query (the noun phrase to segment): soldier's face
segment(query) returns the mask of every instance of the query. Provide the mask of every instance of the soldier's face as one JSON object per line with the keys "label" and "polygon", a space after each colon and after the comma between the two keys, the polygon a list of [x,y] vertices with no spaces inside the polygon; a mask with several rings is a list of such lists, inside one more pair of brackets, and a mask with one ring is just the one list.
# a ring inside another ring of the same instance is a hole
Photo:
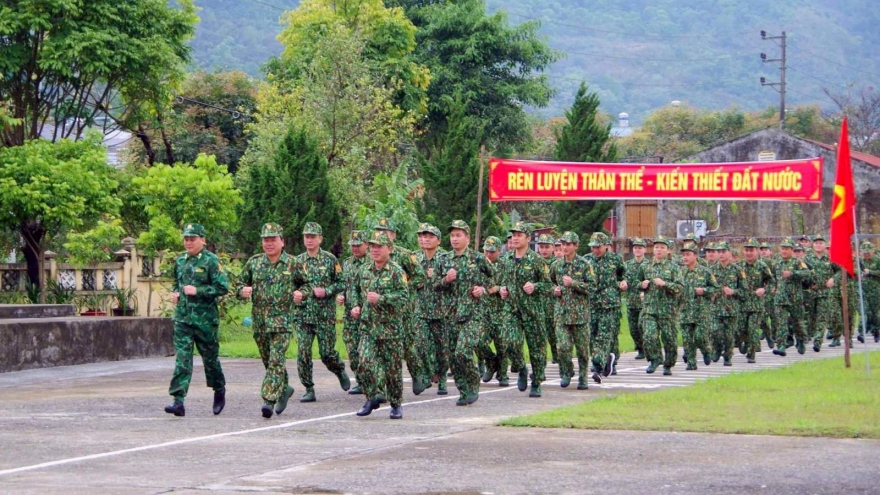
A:
{"label": "soldier's face", "polygon": [[793,253],[793,247],[783,246],[780,249],[780,254],[783,259],[787,259],[792,257]]}
{"label": "soldier's face", "polygon": [[644,256],[646,251],[646,247],[644,246],[637,245],[632,247],[632,251],[635,256],[640,258]]}
{"label": "soldier's face", "polygon": [[805,251],[803,250],[793,250],[794,257],[799,259],[804,257],[805,255]]}
{"label": "soldier's face", "polygon": [[826,247],[826,242],[823,240],[817,240],[812,243],[812,247],[814,252],[819,255],[824,254]]}
{"label": "soldier's face", "polygon": [[439,246],[440,240],[438,237],[430,233],[418,233],[418,241],[420,248],[430,250],[435,249]]}
{"label": "soldier's face", "polygon": [[578,244],[567,242],[563,242],[562,247],[563,252],[566,257],[571,257],[577,254]]}
{"label": "soldier's face", "polygon": [[464,230],[458,229],[452,229],[449,234],[450,238],[450,244],[453,249],[460,251],[467,248],[469,241],[469,236]]}
{"label": "soldier's face", "polygon": [[607,250],[607,246],[605,245],[602,245],[598,246],[593,246],[590,248],[593,255],[597,257],[601,257],[604,256]]}
{"label": "soldier's face", "polygon": [[307,250],[314,250],[319,248],[321,244],[323,237],[319,235],[311,234],[305,234],[303,242]]}
{"label": "soldier's face", "polygon": [[185,249],[189,255],[195,255],[199,253],[203,248],[205,244],[205,238],[198,236],[184,236],[184,245]]}
{"label": "soldier's face", "polygon": [[555,245],[554,248],[554,255],[556,258],[560,258],[564,256],[565,254],[564,248],[563,245]]}
{"label": "soldier's face", "polygon": [[681,254],[682,260],[687,266],[691,267],[696,264],[697,256],[695,252],[689,251],[682,251]]}
{"label": "soldier's face", "polygon": [[706,251],[706,259],[711,263],[713,263],[718,260],[718,252],[714,250],[708,250],[710,251]]}
{"label": "soldier's face", "polygon": [[660,259],[665,258],[668,252],[668,246],[664,243],[657,243],[653,245],[653,253],[656,258]]}
{"label": "soldier's face", "polygon": [[383,263],[387,262],[390,256],[391,248],[390,246],[381,245],[377,244],[370,244],[370,251],[371,257],[373,261],[379,263]]}
{"label": "soldier's face", "polygon": [[767,258],[772,257],[772,250],[769,248],[761,248],[760,251],[761,255],[763,258]]}
{"label": "soldier's face", "polygon": [[284,246],[284,242],[282,238],[277,236],[270,237],[262,237],[262,246],[264,253],[271,257],[279,255]]}
{"label": "soldier's face", "polygon": [[730,250],[725,249],[720,251],[719,252],[719,257],[720,261],[725,263],[731,261],[732,257]]}
{"label": "soldier's face", "polygon": [[756,261],[758,257],[758,253],[757,248],[751,247],[745,247],[744,249],[744,253],[745,257],[748,262],[752,262]]}
{"label": "soldier's face", "polygon": [[498,259],[500,255],[500,251],[497,250],[493,251],[485,251],[484,249],[483,253],[486,258],[491,262],[494,263]]}
{"label": "soldier's face", "polygon": [[358,258],[364,257],[366,254],[368,249],[368,245],[364,243],[357,245],[351,245],[350,248],[352,255]]}
{"label": "soldier's face", "polygon": [[528,236],[523,232],[513,232],[509,242],[512,246],[513,249],[520,249],[528,245]]}
{"label": "soldier's face", "polygon": [[552,244],[540,243],[538,246],[538,253],[542,258],[547,259],[552,256],[554,248]]}

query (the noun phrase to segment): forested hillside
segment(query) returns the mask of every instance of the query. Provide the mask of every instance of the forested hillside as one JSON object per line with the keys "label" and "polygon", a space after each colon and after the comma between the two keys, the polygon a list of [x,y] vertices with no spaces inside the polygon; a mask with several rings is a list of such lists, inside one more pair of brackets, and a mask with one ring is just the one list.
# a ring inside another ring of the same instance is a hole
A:
{"label": "forested hillside", "polygon": [[[749,111],[779,104],[779,95],[772,87],[759,85],[761,75],[769,82],[779,81],[778,63],[762,63],[758,55],[764,51],[771,60],[781,55],[778,43],[760,38],[761,29],[770,36],[788,33],[788,104],[813,103],[831,105],[821,88],[839,91],[852,82],[859,86],[880,86],[880,57],[876,56],[880,40],[880,11],[875,2],[864,0],[634,0],[625,2],[606,0],[487,0],[488,11],[506,10],[511,25],[538,20],[550,46],[560,51],[561,56],[548,73],[557,94],[547,108],[533,110],[543,116],[563,115],[583,79],[600,95],[603,110],[610,113],[629,112],[633,122],[640,122],[650,110],[676,99],[704,108],[724,108],[734,105]],[[195,66],[210,69],[240,69],[257,76],[263,63],[282,49],[275,37],[282,29],[277,19],[284,10],[298,6],[299,0],[197,0],[201,19],[193,45]]]}

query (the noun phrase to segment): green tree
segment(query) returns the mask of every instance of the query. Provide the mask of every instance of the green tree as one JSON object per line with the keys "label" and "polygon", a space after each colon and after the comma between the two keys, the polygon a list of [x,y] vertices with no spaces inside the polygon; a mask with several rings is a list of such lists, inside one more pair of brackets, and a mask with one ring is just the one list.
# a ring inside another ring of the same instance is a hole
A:
{"label": "green tree", "polygon": [[29,280],[44,287],[41,280],[43,253],[48,241],[70,229],[88,229],[105,213],[113,214],[119,210],[120,203],[115,194],[118,172],[106,163],[106,151],[101,144],[101,135],[89,132],[83,141],[62,140],[54,143],[44,140],[30,140],[19,146],[0,148],[0,208],[4,213],[0,218],[0,228],[20,234],[23,244],[22,249],[27,263]]}
{"label": "green tree", "polygon": [[[571,109],[566,112],[567,123],[556,131],[557,142],[553,158],[558,161],[591,162],[614,162],[617,158],[617,149],[610,136],[611,124],[603,122],[598,113],[600,101],[596,92],[589,92],[586,84],[582,83],[576,95]],[[557,217],[556,224],[559,231],[572,231],[582,235],[602,230],[603,222],[615,205],[616,201],[563,201],[555,203]]]}
{"label": "green tree", "polygon": [[241,211],[241,229],[242,243],[249,248],[249,252],[256,251],[261,227],[265,222],[276,222],[281,224],[285,231],[286,250],[293,252],[303,252],[302,231],[306,222],[313,221],[321,224],[323,232],[323,248],[329,250],[339,242],[341,231],[341,222],[338,208],[330,194],[327,162],[314,138],[303,128],[291,127],[278,148],[272,162],[255,163],[249,170],[249,179],[243,192],[244,202]]}
{"label": "green tree", "polygon": [[416,205],[424,193],[424,181],[420,179],[414,179],[410,177],[408,163],[402,163],[396,170],[389,174],[381,173],[376,175],[371,193],[371,200],[358,208],[356,225],[351,226],[370,231],[380,218],[389,218],[397,226],[398,234],[395,242],[408,247],[415,247],[417,243],[417,237],[416,233],[419,223],[418,210]]}

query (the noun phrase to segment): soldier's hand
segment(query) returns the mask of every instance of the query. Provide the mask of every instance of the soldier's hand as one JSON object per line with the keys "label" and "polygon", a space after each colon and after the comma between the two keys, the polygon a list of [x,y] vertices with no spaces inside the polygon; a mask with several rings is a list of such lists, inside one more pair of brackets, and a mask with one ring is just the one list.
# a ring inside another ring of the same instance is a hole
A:
{"label": "soldier's hand", "polygon": [[642,280],[641,287],[643,289],[647,289],[650,283],[650,281],[648,280],[644,280],[643,282]]}
{"label": "soldier's hand", "polygon": [[535,288],[534,284],[532,282],[528,282],[523,285],[523,290],[526,294],[530,295],[534,292]]}
{"label": "soldier's hand", "polygon": [[654,279],[653,280],[654,285],[659,286],[657,287],[662,287],[666,285],[666,284],[667,283],[660,278],[658,277]]}
{"label": "soldier's hand", "polygon": [[241,289],[241,297],[245,299],[249,299],[251,296],[253,291],[253,287],[249,286],[246,286]]}
{"label": "soldier's hand", "polygon": [[627,289],[628,291],[628,284],[626,280],[624,280],[620,282],[619,286],[620,290],[626,291]]}
{"label": "soldier's hand", "polygon": [[471,292],[472,296],[476,298],[480,298],[484,293],[484,288],[481,286],[474,286]]}
{"label": "soldier's hand", "polygon": [[733,295],[735,291],[729,287],[725,286],[723,289],[724,294],[728,296],[732,296]]}
{"label": "soldier's hand", "polygon": [[829,288],[829,289],[834,287],[834,280],[833,278],[829,278],[826,282],[826,287]]}
{"label": "soldier's hand", "polygon": [[500,292],[502,299],[507,299],[509,295],[509,292],[506,286],[502,286],[500,289]]}
{"label": "soldier's hand", "polygon": [[361,310],[360,306],[353,307],[350,313],[353,318],[359,318],[360,314],[361,314]]}
{"label": "soldier's hand", "polygon": [[179,292],[175,292],[171,294],[172,300],[174,304],[177,304],[179,300],[180,295]]}
{"label": "soldier's hand", "polygon": [[644,291],[643,293],[642,291],[639,295],[640,301],[644,301],[645,295]]}
{"label": "soldier's hand", "polygon": [[500,287],[496,286],[492,286],[494,287],[489,288],[488,291],[489,294],[494,294],[499,292],[500,291]]}
{"label": "soldier's hand", "polygon": [[572,286],[573,280],[570,276],[565,275],[567,276],[563,276],[563,286],[568,287]]}
{"label": "soldier's hand", "polygon": [[764,296],[766,291],[765,290],[764,288],[758,288],[755,292],[755,293],[758,297],[762,297]]}
{"label": "soldier's hand", "polygon": [[554,295],[558,297],[559,295],[560,297],[562,292],[561,287],[557,286],[556,286],[554,289]]}
{"label": "soldier's hand", "polygon": [[315,287],[313,290],[313,294],[314,294],[316,298],[321,299],[327,296],[325,289],[322,287]]}
{"label": "soldier's hand", "polygon": [[453,281],[456,280],[457,276],[457,272],[454,268],[450,268],[452,269],[449,269],[444,280],[448,283]]}
{"label": "soldier's hand", "polygon": [[426,273],[428,278],[433,278],[434,276],[434,271],[433,267],[429,267],[431,268],[428,268],[427,273]]}
{"label": "soldier's hand", "polygon": [[293,292],[293,297],[294,303],[298,304],[302,302],[304,298],[304,295],[302,291],[298,290],[297,290]]}
{"label": "soldier's hand", "polygon": [[343,294],[339,294],[338,296],[337,294],[336,301],[337,305],[343,305],[345,301],[345,297]]}
{"label": "soldier's hand", "polygon": [[379,293],[371,291],[367,293],[367,301],[372,304],[375,304],[379,302],[380,295]]}
{"label": "soldier's hand", "polygon": [[704,295],[705,291],[704,288],[700,287],[699,287],[695,289],[695,293],[700,296]]}
{"label": "soldier's hand", "polygon": [[184,294],[189,296],[193,296],[197,294],[197,289],[195,286],[191,285],[187,285],[185,286],[184,287]]}
{"label": "soldier's hand", "polygon": [[791,274],[791,271],[787,270],[783,270],[782,274],[784,279],[786,279],[790,278]]}

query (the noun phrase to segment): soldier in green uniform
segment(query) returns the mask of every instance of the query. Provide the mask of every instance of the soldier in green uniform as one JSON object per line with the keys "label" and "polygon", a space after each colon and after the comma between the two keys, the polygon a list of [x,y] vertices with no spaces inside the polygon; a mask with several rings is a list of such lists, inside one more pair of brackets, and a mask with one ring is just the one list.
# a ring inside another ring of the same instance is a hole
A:
{"label": "soldier in green uniform", "polygon": [[[869,241],[863,241],[860,247],[862,257],[861,264],[863,283],[864,302],[866,315],[864,316],[868,332],[872,333],[875,342],[880,342],[880,258],[876,257],[874,245]],[[862,335],[862,327],[860,326],[859,334]]]}
{"label": "soldier in green uniform", "polygon": [[713,320],[711,299],[720,289],[709,268],[698,263],[697,259],[698,245],[694,242],[686,242],[681,249],[682,260],[683,264],[680,270],[680,279],[682,286],[682,301],[679,318],[685,354],[686,370],[697,370],[696,353],[698,349],[702,352],[704,365],[709,365],[711,361],[711,347],[710,336]]}
{"label": "soldier in green uniform", "polygon": [[564,257],[564,250],[563,248],[561,239],[557,238],[554,243],[554,256],[556,259],[560,259]]}
{"label": "soldier in green uniform", "polygon": [[748,363],[755,363],[755,355],[760,349],[760,342],[762,323],[766,321],[764,298],[769,297],[768,293],[775,282],[770,267],[759,258],[759,252],[760,242],[755,238],[749,238],[744,245],[744,259],[740,264],[745,276],[746,289],[743,293],[741,312],[739,323],[739,331],[736,340],[740,347],[740,352],[746,354]]}
{"label": "soldier in green uniform", "polygon": [[299,378],[306,390],[299,402],[312,402],[316,400],[314,388],[312,358],[311,353],[313,343],[317,337],[320,357],[327,369],[336,375],[343,390],[348,391],[350,387],[350,380],[345,370],[345,365],[335,348],[336,338],[335,322],[336,318],[336,295],[344,291],[344,280],[342,274],[342,267],[334,255],[320,248],[323,239],[321,226],[314,222],[308,222],[304,225],[303,234],[306,251],[297,257],[297,262],[303,266],[307,283],[312,289],[313,293],[295,313],[298,324],[296,335],[298,348],[297,363]]}
{"label": "soldier in green uniform", "polygon": [[[554,318],[554,299],[552,295],[548,293],[544,300],[544,326],[550,351],[550,359],[553,364],[557,363],[558,348],[557,344],[556,329]],[[536,244],[538,253],[544,260],[549,267],[556,259],[554,253],[555,240],[553,236],[547,233],[539,234]]]}
{"label": "soldier in green uniform", "polygon": [[[433,372],[426,364],[428,349],[418,344],[427,340],[428,336],[421,334],[418,322],[418,299],[415,292],[424,287],[426,282],[425,271],[419,263],[415,253],[396,244],[391,253],[391,261],[400,265],[407,277],[409,287],[407,305],[404,315],[403,338],[404,358],[412,380],[413,394],[418,395],[431,385],[431,376]],[[391,220],[383,217],[373,227],[374,232],[383,230],[393,242],[397,240],[397,228]]]}
{"label": "soldier in green uniform", "polygon": [[193,364],[193,345],[197,348],[202,358],[207,384],[214,390],[213,413],[219,415],[225,405],[225,379],[218,356],[219,350],[218,330],[219,322],[218,299],[229,292],[228,281],[217,256],[205,248],[205,229],[201,224],[189,223],[183,230],[185,252],[175,259],[173,275],[172,298],[175,303],[173,336],[176,357],[174,370],[168,393],[174,398],[173,403],[165,407],[165,412],[177,416],[185,416],[184,402],[191,381]]}
{"label": "soldier in green uniform", "polygon": [[402,337],[403,313],[407,308],[407,278],[401,267],[389,259],[394,245],[387,232],[378,229],[369,240],[371,261],[363,265],[354,280],[353,307],[351,315],[360,321],[362,335],[359,343],[360,373],[363,381],[362,386],[367,400],[356,415],[365,416],[380,406],[380,391],[385,390],[391,406],[390,419],[399,419],[403,418],[402,405],[403,376],[402,371]]}
{"label": "soldier in green uniform", "polygon": [[[809,277],[802,280],[798,287],[801,292],[801,311],[804,330],[807,333],[807,342],[810,338],[809,329],[809,322],[807,321],[808,309],[811,304],[813,293],[812,288],[815,284],[814,272],[812,268],[811,260],[807,260],[806,251],[802,243],[795,243],[793,250],[793,257],[806,264],[809,271]],[[786,341],[786,348],[792,347],[795,343],[793,334],[790,333]]]}
{"label": "soldier in green uniform", "polygon": [[[492,270],[494,284],[488,288],[484,300],[485,307],[484,314],[484,328],[477,352],[478,356],[487,363],[487,368],[482,377],[484,383],[491,381],[493,376],[497,376],[500,386],[504,387],[509,386],[509,378],[507,372],[509,365],[509,359],[504,351],[503,333],[506,321],[505,301],[501,300],[500,287],[497,283],[497,277],[498,261],[500,256],[501,242],[499,238],[494,236],[488,236],[485,241],[483,247],[483,254],[486,258]],[[492,350],[491,345],[494,345],[495,351]]]}
{"label": "soldier in green uniform", "polygon": [[449,326],[450,308],[448,302],[448,292],[441,283],[442,274],[449,269],[448,255],[439,249],[442,234],[436,226],[421,222],[418,232],[418,240],[421,250],[416,255],[418,263],[424,271],[426,278],[425,284],[415,291],[418,303],[420,329],[417,334],[424,336],[423,344],[427,349],[423,354],[426,358],[427,373],[431,374],[430,380],[438,382],[438,395],[448,395],[446,374],[450,367]]}
{"label": "soldier in green uniform", "polygon": [[343,306],[343,330],[342,337],[349,357],[350,367],[358,383],[347,392],[351,395],[359,395],[363,393],[361,384],[359,360],[360,322],[351,315],[355,290],[354,281],[361,268],[370,261],[367,255],[368,247],[367,241],[368,237],[366,231],[355,230],[350,232],[350,238],[348,242],[352,255],[343,262],[342,278],[344,282],[344,291],[337,295],[337,305]]}
{"label": "soldier in green uniform", "polygon": [[549,267],[543,258],[529,248],[529,241],[532,232],[531,227],[523,222],[516,222],[510,227],[512,251],[510,256],[504,259],[499,271],[501,278],[501,297],[508,302],[509,324],[505,334],[506,347],[511,359],[511,371],[518,373],[517,387],[521,392],[527,388],[529,373],[524,360],[523,341],[528,345],[530,361],[532,368],[532,381],[529,396],[535,398],[542,396],[541,384],[545,379],[546,356],[545,299],[551,290]]}
{"label": "soldier in green uniform", "polygon": [[478,399],[479,393],[480,377],[474,362],[474,354],[480,341],[484,320],[484,305],[482,299],[486,292],[486,287],[493,285],[493,274],[488,262],[484,256],[468,247],[470,240],[470,228],[464,220],[454,220],[447,229],[452,250],[449,254],[449,268],[443,276],[442,284],[448,287],[451,295],[449,303],[456,310],[453,318],[450,344],[452,369],[460,397],[455,405],[464,406],[474,403]]}
{"label": "soldier in green uniform", "polygon": [[[617,361],[620,357],[619,342],[620,329],[618,327],[617,331],[614,331],[611,336],[612,339],[610,348],[616,359],[612,364],[610,375],[614,376],[617,375],[616,367]],[[624,266],[624,260],[621,255],[614,251],[614,246],[611,237],[608,237],[606,241],[606,246],[607,248],[606,255],[613,259],[615,263],[621,266]],[[620,298],[619,302],[622,306],[624,295],[620,293]],[[618,312],[622,311],[621,307]]]}
{"label": "soldier in green uniform", "polygon": [[648,245],[643,238],[636,237],[631,240],[632,248],[633,258],[624,263],[626,275],[626,280],[629,288],[626,292],[626,302],[629,331],[635,345],[637,352],[635,359],[640,360],[645,358],[640,318],[640,314],[642,310],[641,293],[637,288],[641,281],[637,279],[641,265],[650,261],[644,256]]}
{"label": "soldier in green uniform", "polygon": [[786,339],[791,331],[797,340],[798,352],[803,355],[807,336],[805,324],[803,320],[803,295],[801,287],[804,281],[810,281],[812,275],[807,265],[793,256],[795,243],[791,238],[787,238],[780,244],[780,258],[774,267],[774,277],[776,281],[776,287],[775,302],[776,306],[778,331],[776,337],[777,348],[772,353],[782,356],[786,356]]}
{"label": "soldier in green uniform", "polygon": [[640,281],[639,289],[645,293],[643,304],[644,312],[642,318],[645,353],[649,363],[646,372],[652,374],[662,362],[664,370],[663,375],[669,375],[677,360],[677,340],[676,327],[677,311],[679,304],[678,299],[682,290],[679,269],[671,260],[669,254],[670,243],[674,247],[674,240],[659,235],[653,242],[654,259],[640,267],[639,277]]}
{"label": "soldier in green uniform", "polygon": [[718,255],[718,261],[715,266],[713,273],[721,289],[716,297],[716,326],[713,341],[714,354],[713,361],[718,356],[723,357],[723,366],[732,366],[732,360],[736,334],[741,310],[741,305],[746,289],[745,273],[739,265],[733,262],[728,241],[718,241],[715,245]]}
{"label": "soldier in green uniform", "polygon": [[577,255],[579,236],[572,232],[566,231],[560,238],[563,244],[563,258],[555,260],[550,269],[551,282],[555,285],[553,293],[555,300],[554,308],[557,339],[559,344],[560,386],[566,389],[574,374],[571,351],[573,345],[578,357],[578,390],[588,390],[587,375],[590,355],[589,350],[589,295],[596,287],[596,273],[591,261]]}
{"label": "soldier in green uniform", "polygon": [[829,304],[830,290],[834,284],[834,276],[832,264],[826,250],[826,239],[820,234],[813,237],[812,242],[812,248],[806,256],[806,260],[813,273],[813,283],[810,289],[811,297],[807,302],[805,317],[808,325],[807,330],[808,338],[813,338],[813,351],[819,352],[828,327]]}
{"label": "soldier in green uniform", "polygon": [[[774,278],[768,293],[763,298],[765,315],[761,322],[761,326],[763,333],[763,337],[766,341],[769,348],[772,349],[775,347],[776,319],[775,302],[775,292],[776,282]],[[767,242],[761,242],[760,247],[760,258],[768,267],[773,274],[776,260],[772,245]]]}
{"label": "soldier in green uniform", "polygon": [[593,380],[599,383],[613,371],[617,355],[611,351],[615,335],[620,332],[621,291],[626,291],[628,286],[625,276],[625,266],[618,256],[609,251],[610,240],[604,232],[596,232],[591,235],[589,243],[592,252],[587,257],[593,261],[597,277],[597,288],[590,296],[591,315],[590,320],[590,338],[592,349]]}
{"label": "soldier in green uniform", "polygon": [[235,293],[239,298],[252,300],[253,336],[266,371],[261,388],[263,403],[261,411],[264,418],[271,418],[273,413],[282,414],[295,390],[290,384],[285,362],[293,328],[292,316],[295,304],[299,304],[312,291],[306,285],[303,270],[293,257],[284,252],[283,229],[278,224],[268,223],[262,227],[261,235],[263,253],[252,257],[247,261],[236,283]]}

